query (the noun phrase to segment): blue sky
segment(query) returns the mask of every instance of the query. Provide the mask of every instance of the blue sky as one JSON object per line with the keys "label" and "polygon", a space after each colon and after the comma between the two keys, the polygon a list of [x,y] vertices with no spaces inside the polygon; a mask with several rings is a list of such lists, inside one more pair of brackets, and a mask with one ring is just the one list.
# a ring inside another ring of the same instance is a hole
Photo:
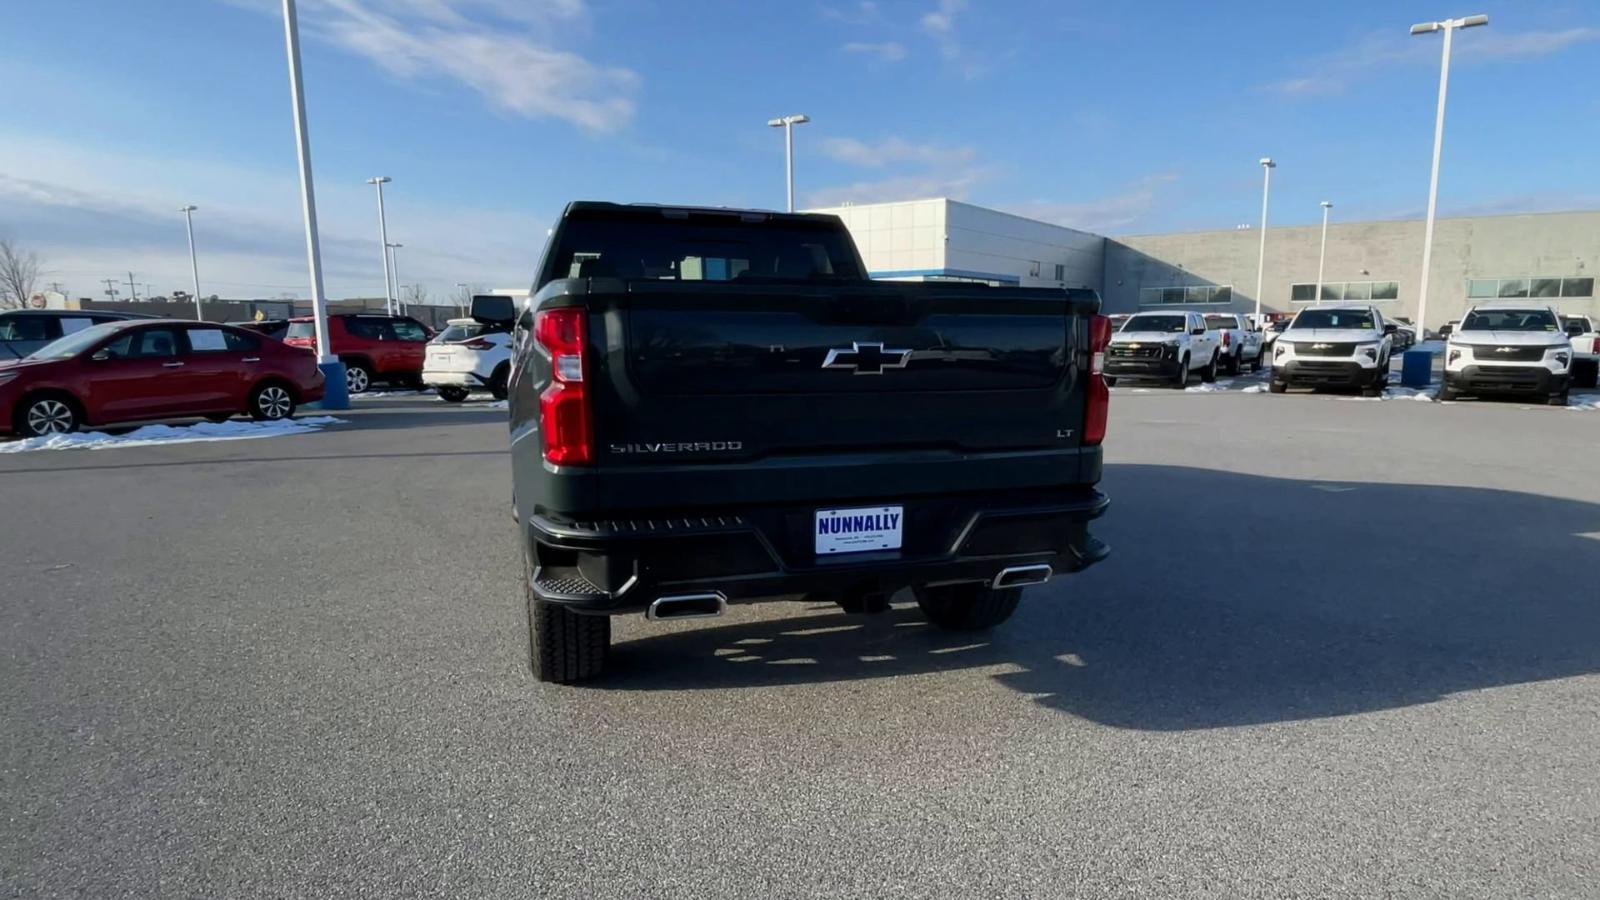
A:
{"label": "blue sky", "polygon": [[[330,296],[382,295],[375,203],[367,176],[388,174],[390,240],[400,242],[401,282],[423,282],[435,298],[460,281],[498,288],[527,284],[550,222],[572,198],[773,207],[783,204],[782,136],[765,119],[802,111],[814,121],[797,129],[797,192],[803,205],[948,196],[1109,234],[1231,227],[1259,216],[1259,156],[1274,156],[1273,222],[1312,223],[1326,197],[1340,220],[1418,216],[1425,202],[1440,40],[1406,36],[1411,22],[1485,11],[1492,25],[1458,34],[1440,194],[1445,214],[1600,207],[1600,2],[1485,2],[1459,8],[1401,1],[1301,4],[943,0],[778,2],[601,0],[300,0],[308,102]],[[84,296],[130,271],[162,293],[189,284],[180,205],[195,203],[203,291],[238,297],[307,293],[283,42],[277,0],[25,0],[0,36],[0,79],[15,87],[0,145],[0,233],[40,252],[51,279]]]}

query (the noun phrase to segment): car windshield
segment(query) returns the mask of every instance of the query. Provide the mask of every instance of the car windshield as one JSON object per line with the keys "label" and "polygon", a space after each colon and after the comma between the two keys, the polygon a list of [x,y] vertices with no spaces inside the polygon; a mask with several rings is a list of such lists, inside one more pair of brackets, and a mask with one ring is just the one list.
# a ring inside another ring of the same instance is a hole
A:
{"label": "car windshield", "polygon": [[1373,330],[1376,323],[1371,312],[1363,310],[1323,309],[1309,309],[1301,312],[1294,321],[1292,328],[1350,329]]}
{"label": "car windshield", "polygon": [[286,331],[284,337],[287,339],[315,339],[315,323],[311,321],[304,322],[291,322]]}
{"label": "car windshield", "polygon": [[457,324],[453,323],[447,326],[435,339],[435,343],[450,343],[466,341],[483,333],[484,327],[481,323],[472,322]]}
{"label": "car windshield", "polygon": [[118,328],[118,323],[107,323],[88,327],[74,333],[55,340],[29,355],[29,359],[64,359],[74,357],[114,333]]}
{"label": "car windshield", "polygon": [[1182,333],[1186,330],[1187,318],[1182,315],[1160,314],[1138,315],[1131,318],[1126,322],[1121,330],[1127,332],[1159,332]]}
{"label": "car windshield", "polygon": [[1541,309],[1525,310],[1476,310],[1468,314],[1457,329],[1461,331],[1489,331],[1555,332],[1560,329],[1553,314],[1549,311]]}
{"label": "car windshield", "polygon": [[1236,317],[1227,315],[1207,315],[1205,318],[1207,328],[1212,330],[1225,329],[1236,329],[1241,328]]}

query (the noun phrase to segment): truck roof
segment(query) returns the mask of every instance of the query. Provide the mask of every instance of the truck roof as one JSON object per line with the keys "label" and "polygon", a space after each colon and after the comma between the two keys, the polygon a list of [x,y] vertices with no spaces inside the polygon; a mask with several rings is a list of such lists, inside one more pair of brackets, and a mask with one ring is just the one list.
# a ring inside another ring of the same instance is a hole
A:
{"label": "truck roof", "polygon": [[683,218],[694,216],[737,217],[744,221],[767,221],[838,225],[842,228],[842,222],[837,215],[822,213],[788,213],[770,210],[717,207],[679,206],[640,203],[622,204],[606,201],[571,201],[562,215],[569,217],[576,213],[600,213],[631,220],[643,220],[659,218]]}

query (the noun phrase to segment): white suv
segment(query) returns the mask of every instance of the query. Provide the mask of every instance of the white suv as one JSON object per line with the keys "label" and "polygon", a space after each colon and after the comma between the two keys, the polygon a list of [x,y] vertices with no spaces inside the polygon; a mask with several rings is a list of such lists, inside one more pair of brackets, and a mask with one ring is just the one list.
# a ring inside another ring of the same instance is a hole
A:
{"label": "white suv", "polygon": [[485,324],[473,318],[450,319],[445,329],[427,345],[422,377],[423,384],[434,388],[440,397],[451,402],[462,402],[473,391],[488,391],[497,399],[506,399],[511,353],[511,335],[503,328]]}
{"label": "white suv", "polygon": [[1192,372],[1200,372],[1202,380],[1208,383],[1216,381],[1220,357],[1220,332],[1207,329],[1205,317],[1195,312],[1174,311],[1170,312],[1142,312],[1131,316],[1113,336],[1107,350],[1103,373],[1107,384],[1114,385],[1118,377],[1165,379],[1180,389],[1188,385]]}
{"label": "white suv", "polygon": [[1449,337],[1444,377],[1438,400],[1453,400],[1462,395],[1515,394],[1541,396],[1551,405],[1567,406],[1574,351],[1558,314],[1552,308],[1532,306],[1482,305],[1471,310]]}
{"label": "white suv", "polygon": [[1360,387],[1366,396],[1380,396],[1387,386],[1393,335],[1397,330],[1396,324],[1386,322],[1376,308],[1368,305],[1323,305],[1303,309],[1284,332],[1273,342],[1273,367],[1269,390],[1273,393],[1284,393],[1290,386]]}

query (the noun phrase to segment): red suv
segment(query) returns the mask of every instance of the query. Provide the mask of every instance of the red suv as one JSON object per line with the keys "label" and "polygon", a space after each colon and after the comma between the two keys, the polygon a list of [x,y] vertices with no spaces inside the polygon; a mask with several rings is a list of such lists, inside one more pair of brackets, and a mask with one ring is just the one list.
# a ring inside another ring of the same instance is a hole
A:
{"label": "red suv", "polygon": [[220,421],[242,412],[265,421],[291,416],[297,404],[323,399],[324,381],[313,357],[273,339],[230,326],[192,321],[138,319],[91,326],[59,339],[20,360],[0,362],[0,430],[31,437],[71,432],[88,425],[201,416]]}
{"label": "red suv", "polygon": [[[328,316],[328,327],[331,351],[345,366],[347,387],[350,394],[362,393],[378,381],[420,388],[427,343],[432,337],[431,332],[417,320],[407,317],[376,314],[337,314]],[[311,317],[290,319],[284,343],[316,352],[315,323]]]}

